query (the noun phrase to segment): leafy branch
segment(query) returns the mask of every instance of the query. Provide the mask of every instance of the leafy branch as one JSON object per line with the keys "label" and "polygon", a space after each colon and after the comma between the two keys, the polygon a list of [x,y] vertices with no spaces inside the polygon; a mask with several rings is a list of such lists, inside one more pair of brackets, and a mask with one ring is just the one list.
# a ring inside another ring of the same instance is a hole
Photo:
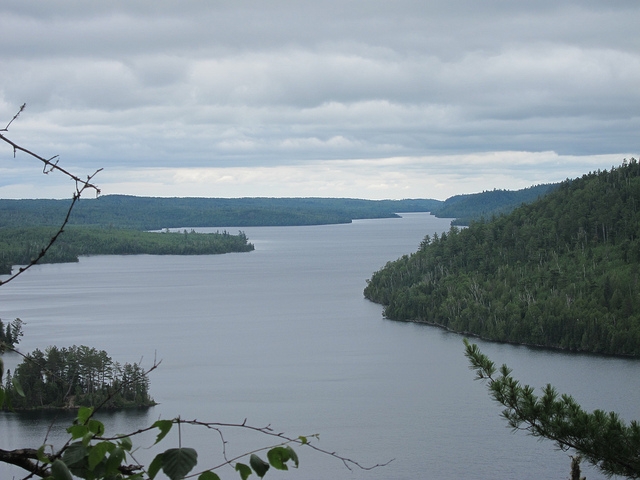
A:
{"label": "leafy branch", "polygon": [[[287,471],[290,466],[297,468],[299,464],[298,456],[291,445],[306,447],[339,460],[351,470],[354,466],[365,471],[383,466],[389,463],[366,466],[336,453],[322,449],[311,443],[310,438],[318,439],[318,435],[292,437],[274,431],[270,426],[262,427],[251,426],[244,421],[240,423],[203,422],[196,420],[183,420],[179,417],[171,420],[158,420],[152,425],[124,435],[106,436],[104,424],[94,418],[95,409],[83,407],[78,410],[77,418],[67,431],[71,436],[68,442],[56,452],[45,453],[52,445],[44,445],[38,449],[24,449],[9,451],[0,451],[0,461],[19,466],[31,473],[24,480],[33,476],[55,480],[68,480],[73,475],[87,479],[117,478],[135,480],[146,478],[153,480],[161,470],[172,480],[179,480],[196,477],[200,480],[219,480],[216,470],[229,465],[245,480],[253,473],[262,479],[270,468]],[[224,453],[224,462],[196,473],[190,473],[197,464],[198,454],[194,449],[182,446],[181,438],[176,448],[170,448],[157,455],[146,469],[135,460],[132,438],[150,431],[158,430],[154,445],[160,443],[174,426],[186,425],[216,430],[225,446],[226,442],[222,429],[242,429],[269,436],[275,437],[280,440],[277,444],[252,450],[231,458]],[[257,454],[266,451],[266,462]],[[248,457],[248,464],[239,461]],[[134,460],[134,464],[127,464],[128,459]]]}

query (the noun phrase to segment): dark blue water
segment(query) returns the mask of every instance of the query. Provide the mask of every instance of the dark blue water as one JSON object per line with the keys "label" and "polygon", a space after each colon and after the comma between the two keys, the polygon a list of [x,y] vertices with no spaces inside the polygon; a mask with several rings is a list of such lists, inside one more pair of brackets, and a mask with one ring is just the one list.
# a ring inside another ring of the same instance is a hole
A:
{"label": "dark blue water", "polygon": [[[366,279],[386,262],[416,250],[424,235],[447,230],[449,221],[422,214],[408,214],[399,219],[357,221],[350,225],[244,228],[256,248],[255,252],[201,257],[148,256],[88,257],[75,264],[39,266],[0,289],[0,316],[7,321],[19,316],[26,324],[21,350],[84,344],[103,349],[121,363],[139,361],[149,367],[155,358],[163,361],[151,378],[151,394],[161,404],[145,412],[120,412],[103,417],[111,433],[133,431],[163,417],[225,422],[247,422],[256,426],[269,425],[292,436],[320,434],[319,446],[368,465],[395,459],[389,466],[368,472],[347,470],[340,461],[299,448],[301,468],[294,472],[269,472],[267,478],[331,479],[567,479],[570,459],[548,442],[539,442],[521,433],[511,434],[482,384],[474,381],[463,354],[462,337],[432,327],[383,320],[380,307],[365,300],[362,294]],[[551,382],[589,408],[615,409],[627,419],[640,418],[640,362],[585,355],[573,355],[481,342],[482,350],[498,363],[507,362],[519,379],[537,386]],[[41,414],[22,416],[0,415],[0,448],[36,447],[44,442],[51,419]],[[182,432],[183,445],[196,447],[200,453],[199,467],[207,468],[220,462],[220,439],[214,431],[186,427]],[[225,431],[230,455],[272,442],[270,438]],[[46,440],[50,443],[63,442],[65,418],[55,423]],[[158,451],[143,449],[135,453],[138,460],[147,461]],[[19,472],[0,465],[0,478],[7,478]],[[177,435],[169,435],[164,448],[177,447]],[[224,478],[240,478],[229,468],[218,473]],[[153,435],[135,441],[146,447],[153,443]],[[17,358],[4,356],[10,368]],[[589,480],[601,477],[587,469]]]}

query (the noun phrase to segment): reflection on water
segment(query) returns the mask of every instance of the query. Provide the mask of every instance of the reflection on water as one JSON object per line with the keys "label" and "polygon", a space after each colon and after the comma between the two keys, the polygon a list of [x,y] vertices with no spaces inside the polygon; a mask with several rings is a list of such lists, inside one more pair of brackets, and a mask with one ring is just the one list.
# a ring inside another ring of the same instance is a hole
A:
{"label": "reflection on water", "polygon": [[[31,444],[20,444],[26,447],[37,448],[45,442],[60,446],[67,439],[66,428],[73,423],[77,413],[75,410],[45,410],[43,411],[0,412],[0,429],[3,433],[3,449],[16,448],[15,438],[25,438],[25,441],[32,440]],[[153,423],[152,408],[135,408],[117,411],[99,411],[95,417],[109,427],[109,434],[120,432],[134,431]]]}

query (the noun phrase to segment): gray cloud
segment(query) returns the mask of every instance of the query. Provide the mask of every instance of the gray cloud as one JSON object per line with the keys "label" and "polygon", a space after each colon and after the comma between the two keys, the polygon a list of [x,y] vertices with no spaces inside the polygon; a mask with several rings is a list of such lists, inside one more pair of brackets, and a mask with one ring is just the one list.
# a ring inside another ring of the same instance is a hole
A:
{"label": "gray cloud", "polygon": [[[563,1],[513,2],[497,1],[290,1],[186,1],[92,2],[45,0],[0,6],[0,118],[10,119],[24,101],[29,107],[10,132],[43,153],[60,154],[64,160],[83,169],[206,168],[302,166],[320,161],[398,158],[428,158],[445,175],[450,166],[436,162],[438,156],[480,154],[491,152],[554,152],[566,156],[625,155],[638,151],[640,56],[640,38],[633,33],[640,18],[639,2]],[[388,175],[406,173],[400,164]],[[483,172],[483,165],[474,165],[474,172]],[[513,184],[520,184],[514,169]]]}

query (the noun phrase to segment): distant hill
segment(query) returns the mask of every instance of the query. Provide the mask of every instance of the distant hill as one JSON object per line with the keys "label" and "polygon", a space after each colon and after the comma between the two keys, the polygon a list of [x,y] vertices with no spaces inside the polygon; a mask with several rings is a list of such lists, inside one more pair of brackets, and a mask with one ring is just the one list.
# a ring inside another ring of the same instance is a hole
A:
{"label": "distant hill", "polygon": [[422,322],[493,340],[588,352],[640,356],[640,172],[640,165],[633,159],[612,170],[589,173],[578,179],[565,181],[540,200],[518,207],[509,214],[485,221],[472,222],[469,228],[460,230],[454,227],[447,233],[425,237],[418,251],[388,264],[372,276],[364,292],[366,297],[385,306],[384,315],[390,319]]}
{"label": "distant hill", "polygon": [[[105,195],[96,199],[84,198],[74,208],[69,224],[142,230],[157,230],[165,228],[226,227],[309,225],[348,223],[356,219],[375,218],[392,218],[403,212],[430,212],[441,218],[457,218],[456,223],[466,225],[471,220],[505,213],[520,205],[534,200],[552,190],[558,185],[541,185],[517,191],[497,190],[467,195],[458,195],[443,201],[432,199],[370,200],[343,198],[194,198],[141,197],[121,195]],[[36,199],[11,200],[0,199],[0,227],[57,226],[63,221],[69,205],[69,200]]]}
{"label": "distant hill", "polygon": [[[397,212],[423,212],[435,210],[443,201],[426,199],[388,200],[375,201],[371,200],[323,198],[163,198],[108,195],[93,199],[83,198],[74,208],[69,225],[84,225],[145,230],[158,230],[164,228],[274,226],[306,225],[348,223],[355,219],[396,217]],[[0,227],[54,226],[61,224],[69,205],[69,200],[0,200]]]}
{"label": "distant hill", "polygon": [[432,212],[437,218],[455,218],[454,225],[468,225],[471,221],[483,218],[490,219],[495,216],[508,213],[520,205],[532,202],[544,196],[559,186],[555,184],[543,184],[515,191],[501,190],[485,191],[481,193],[458,195],[448,198],[445,202]]}

